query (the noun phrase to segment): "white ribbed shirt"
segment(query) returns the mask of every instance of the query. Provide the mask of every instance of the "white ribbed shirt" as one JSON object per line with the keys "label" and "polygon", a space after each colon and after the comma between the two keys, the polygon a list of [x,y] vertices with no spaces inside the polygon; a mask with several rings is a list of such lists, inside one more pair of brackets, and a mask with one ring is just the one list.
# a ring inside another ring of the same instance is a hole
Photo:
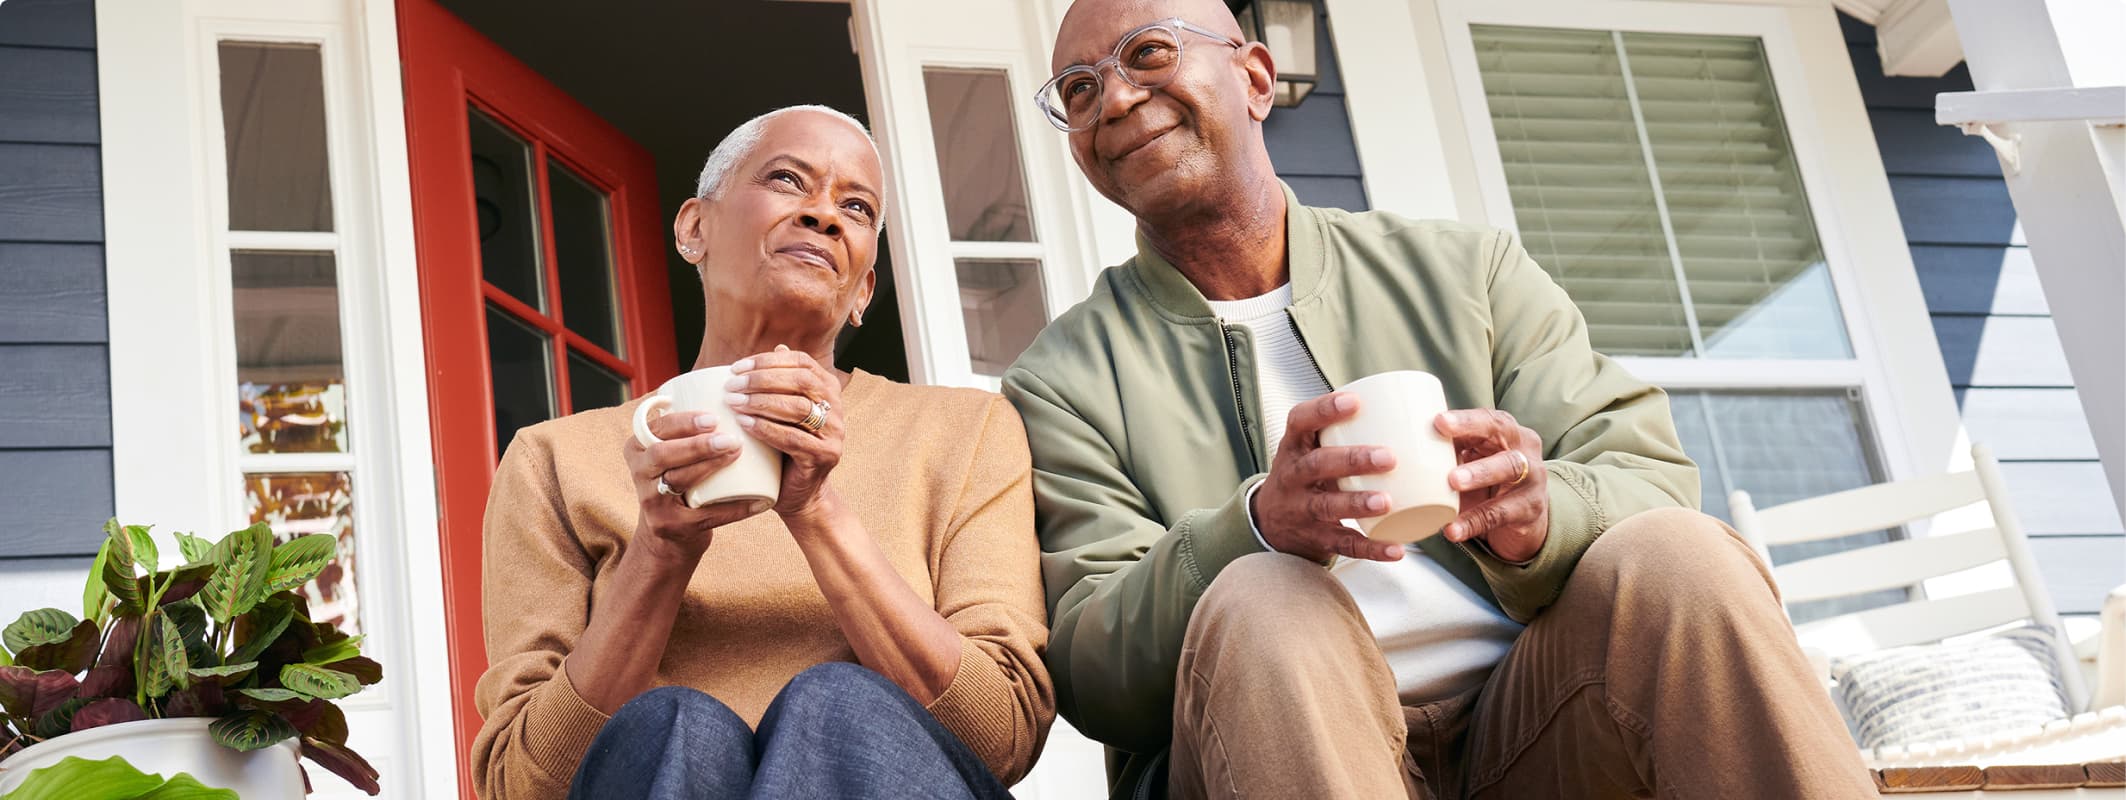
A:
{"label": "white ribbed shirt", "polygon": [[[1414,545],[1395,563],[1339,558],[1331,572],[1353,597],[1392,670],[1401,702],[1415,704],[1446,698],[1481,684],[1509,649],[1522,628]],[[1266,464],[1277,450],[1292,406],[1331,390],[1298,337],[1286,312],[1293,296],[1289,283],[1267,294],[1242,300],[1209,302],[1223,324],[1242,326],[1250,332],[1254,347],[1259,408],[1252,409],[1263,425]],[[1274,549],[1256,532],[1265,549]]]}

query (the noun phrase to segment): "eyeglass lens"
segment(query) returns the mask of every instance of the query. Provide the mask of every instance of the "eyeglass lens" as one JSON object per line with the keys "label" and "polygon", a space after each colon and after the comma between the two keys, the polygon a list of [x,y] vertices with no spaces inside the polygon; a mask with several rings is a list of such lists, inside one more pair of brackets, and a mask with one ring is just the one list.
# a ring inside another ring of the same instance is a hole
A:
{"label": "eyeglass lens", "polygon": [[[1165,27],[1152,27],[1133,35],[1118,50],[1116,70],[1118,74],[1131,85],[1144,89],[1154,89],[1164,86],[1173,79],[1180,59],[1181,44],[1173,31]],[[1070,128],[1077,129],[1089,126],[1098,115],[1104,90],[1104,83],[1097,64],[1094,68],[1071,70],[1048,87],[1046,103],[1052,114],[1060,113]]]}

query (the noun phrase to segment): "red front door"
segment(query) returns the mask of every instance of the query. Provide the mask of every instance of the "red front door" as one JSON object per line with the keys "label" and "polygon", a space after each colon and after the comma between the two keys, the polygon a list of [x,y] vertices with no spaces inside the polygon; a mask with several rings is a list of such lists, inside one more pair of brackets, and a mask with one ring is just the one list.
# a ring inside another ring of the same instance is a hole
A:
{"label": "red front door", "polygon": [[431,0],[397,0],[411,171],[441,525],[445,607],[460,776],[467,774],[470,742],[482,723],[472,704],[472,690],[487,664],[481,628],[481,524],[494,467],[516,429],[578,410],[614,405],[651,390],[678,371],[662,246],[665,221],[657,205],[652,158],[644,149]]}

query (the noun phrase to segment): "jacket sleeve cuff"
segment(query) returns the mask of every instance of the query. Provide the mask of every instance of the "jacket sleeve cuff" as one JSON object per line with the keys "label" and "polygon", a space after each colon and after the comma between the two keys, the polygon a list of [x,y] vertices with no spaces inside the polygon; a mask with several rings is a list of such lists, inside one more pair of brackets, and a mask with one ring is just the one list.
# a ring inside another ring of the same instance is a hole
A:
{"label": "jacket sleeve cuff", "polygon": [[1550,525],[1545,543],[1530,561],[1520,564],[1504,561],[1485,547],[1469,548],[1503,609],[1513,620],[1527,624],[1543,609],[1554,602],[1581,557],[1607,526],[1593,492],[1593,485],[1570,463],[1554,462],[1547,464]]}
{"label": "jacket sleeve cuff", "polygon": [[590,705],[574,690],[565,660],[555,674],[539,691],[539,696],[520,712],[525,715],[525,728],[522,740],[535,764],[550,776],[565,781],[572,777],[593,740],[610,717]]}
{"label": "jacket sleeve cuff", "polygon": [[1227,564],[1244,556],[1270,550],[1255,531],[1250,508],[1253,490],[1267,476],[1257,475],[1247,479],[1228,501],[1218,507],[1191,511],[1177,527],[1185,532],[1182,554],[1184,565],[1198,593],[1204,591]]}

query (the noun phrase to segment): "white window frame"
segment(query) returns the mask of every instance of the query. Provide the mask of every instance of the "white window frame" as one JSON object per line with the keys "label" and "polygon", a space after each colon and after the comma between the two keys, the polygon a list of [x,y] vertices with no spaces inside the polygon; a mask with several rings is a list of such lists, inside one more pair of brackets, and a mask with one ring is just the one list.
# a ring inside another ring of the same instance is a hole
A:
{"label": "white window frame", "polygon": [[[1078,175],[1062,138],[1031,106],[1032,89],[1048,76],[1045,59],[1052,30],[1038,4],[1006,4],[983,0],[965,0],[967,13],[879,0],[855,0],[852,23],[875,135],[885,158],[894,207],[888,208],[887,222],[911,382],[999,389],[999,377],[976,374],[969,355],[954,258],[1040,259],[1046,315],[1051,319],[1084,298],[1098,267],[1087,264],[1093,238]],[[954,242],[949,231],[923,73],[930,68],[1002,71],[1007,82],[1011,112],[1035,242]]]}
{"label": "white window frame", "polygon": [[[421,325],[394,9],[390,2],[355,4],[325,0],[178,0],[162,3],[98,0],[97,23],[110,350],[115,507],[121,520],[155,524],[164,552],[175,552],[173,530],[216,536],[246,523],[241,466],[267,458],[280,470],[307,457],[241,455],[238,450],[236,363],[229,250],[284,247],[333,252],[338,282],[352,453],[308,465],[336,471],[352,468],[366,652],[385,666],[387,681],[346,702],[358,749],[380,769],[387,794],[446,797],[458,792],[444,629],[440,614],[415,612],[443,606]],[[227,211],[217,42],[225,39],[307,43],[321,46],[334,224],[332,233],[225,233]]]}
{"label": "white window frame", "polygon": [[1474,50],[1471,24],[1755,37],[1761,41],[1853,354],[1851,359],[1805,360],[1628,357],[1617,359],[1639,378],[1673,390],[1851,390],[1859,392],[1870,447],[1887,481],[1940,472],[1954,465],[1960,425],[1942,361],[1840,31],[1828,8],[1800,8],[1785,3],[1665,2],[1658,0],[1439,0],[1436,7],[1446,45],[1448,66],[1475,171],[1476,200],[1491,225],[1514,229],[1514,214]]}

